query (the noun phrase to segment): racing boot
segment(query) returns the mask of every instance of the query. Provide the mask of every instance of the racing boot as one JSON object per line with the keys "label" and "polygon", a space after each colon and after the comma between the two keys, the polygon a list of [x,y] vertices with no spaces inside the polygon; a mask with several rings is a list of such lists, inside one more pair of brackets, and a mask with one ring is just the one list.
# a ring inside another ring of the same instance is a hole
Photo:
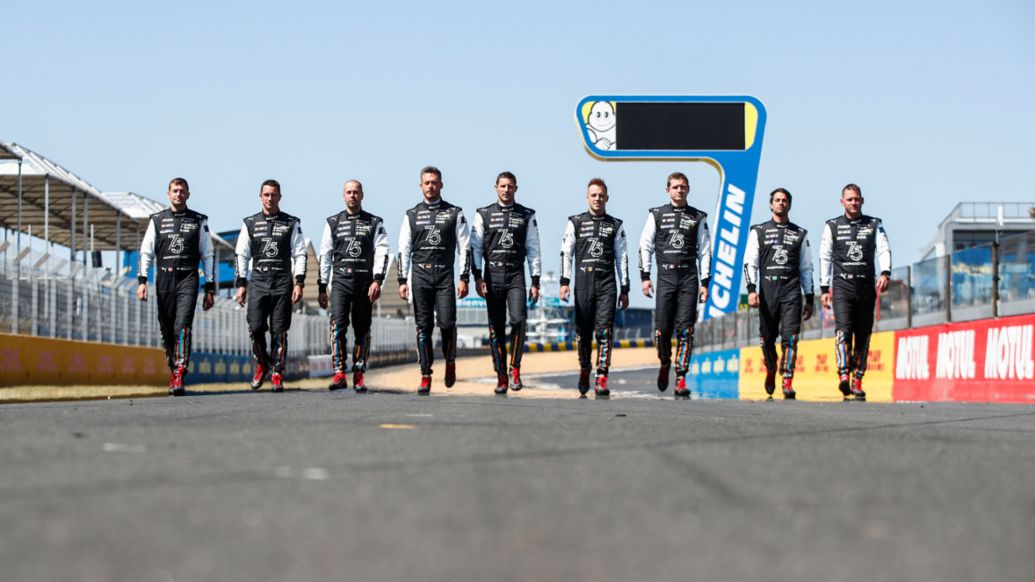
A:
{"label": "racing boot", "polygon": [[782,390],[784,399],[788,400],[792,400],[796,399],[796,393],[792,386],[792,378],[783,378]]}
{"label": "racing boot", "polygon": [[660,391],[664,392],[668,388],[670,369],[670,365],[666,364],[660,366],[658,373],[657,382],[657,386]]}
{"label": "racing boot", "polygon": [[521,390],[523,387],[523,385],[520,374],[520,371],[518,367],[512,367],[510,371],[511,378],[510,382],[512,390],[517,391]]}
{"label": "racing boot", "polygon": [[455,362],[447,362],[444,383],[447,388],[451,388],[455,384],[456,378],[456,367]]}
{"label": "racing boot", "polygon": [[764,387],[767,395],[771,398],[775,391],[775,379],[776,375],[775,371],[767,371],[764,383]]}
{"label": "racing boot", "polygon": [[590,379],[590,369],[588,368],[581,369],[578,384],[578,389],[580,394],[584,396],[586,395],[589,389]]}
{"label": "racing boot", "polygon": [[263,364],[256,364],[255,373],[250,383],[251,390],[257,390],[263,386],[264,382],[265,374],[265,370]]}
{"label": "racing boot", "polygon": [[841,374],[839,378],[839,390],[843,395],[845,400],[848,400],[848,398],[851,394],[850,379],[848,374]]}
{"label": "racing boot", "polygon": [[169,390],[169,395],[176,397],[185,395],[185,390],[183,383],[184,368],[181,365],[173,374],[172,383]]}
{"label": "racing boot", "polygon": [[271,392],[284,392],[284,387],[282,379],[282,375],[278,372],[271,373]]}
{"label": "racing boot", "polygon": [[496,395],[506,395],[508,388],[508,376],[505,374],[499,374],[498,377],[498,381],[494,391]]}
{"label": "racing boot", "polygon": [[365,384],[364,376],[363,372],[354,372],[353,377],[353,385],[356,393],[367,393],[367,388]]}
{"label": "racing boot", "polygon": [[347,389],[348,387],[347,377],[345,373],[340,371],[335,373],[332,381],[327,388],[331,391],[342,389]]}
{"label": "racing boot", "polygon": [[430,375],[426,375],[421,377],[421,381],[417,391],[418,395],[430,395],[431,383],[432,379]]}
{"label": "racing boot", "polygon": [[598,375],[596,379],[594,390],[597,398],[609,398],[610,394],[610,391],[607,385],[607,375]]}
{"label": "racing boot", "polygon": [[690,391],[686,384],[685,376],[678,376],[676,382],[674,393],[675,398],[689,399],[690,395]]}
{"label": "racing boot", "polygon": [[855,401],[866,401],[866,394],[862,388],[862,378],[854,377],[852,380],[850,389]]}

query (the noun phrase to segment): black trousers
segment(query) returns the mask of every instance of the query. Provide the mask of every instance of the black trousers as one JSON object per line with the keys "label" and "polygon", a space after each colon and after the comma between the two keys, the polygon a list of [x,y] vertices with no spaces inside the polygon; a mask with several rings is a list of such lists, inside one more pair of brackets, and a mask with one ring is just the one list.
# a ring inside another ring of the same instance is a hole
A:
{"label": "black trousers", "polygon": [[[288,346],[288,332],[290,328],[292,312],[291,295],[295,284],[289,273],[285,276],[267,278],[254,276],[248,287],[248,308],[247,317],[252,343],[253,356],[256,362],[272,372],[283,373],[286,365],[286,357]],[[266,334],[268,330],[271,338],[271,349],[267,351]]]}
{"label": "black trousers", "polygon": [[511,327],[509,340],[510,348],[510,357],[509,368],[520,368],[527,328],[527,293],[525,285],[524,271],[497,272],[486,270],[484,280],[487,285],[487,292],[485,297],[490,327],[490,349],[492,354],[494,369],[499,376],[508,373],[506,335],[506,326],[508,313]]}
{"label": "black trousers", "polygon": [[436,320],[441,331],[443,356],[448,364],[456,360],[456,294],[453,267],[428,267],[415,263],[411,273],[411,289],[417,333],[417,352],[421,375],[431,375],[434,358],[432,342],[432,333]]}
{"label": "black trousers", "polygon": [[671,269],[659,268],[656,291],[655,324],[655,343],[661,365],[666,366],[671,365],[672,349],[671,341],[674,332],[677,339],[676,375],[683,376],[688,372],[694,344],[694,328],[697,318],[699,283],[696,272],[689,269]]}
{"label": "black trousers", "polygon": [[188,369],[191,352],[192,328],[199,291],[199,278],[196,269],[181,271],[163,271],[156,269],[155,289],[158,311],[159,326],[169,369],[173,372],[178,366]]}
{"label": "black trousers", "polygon": [[347,334],[350,322],[354,333],[353,372],[365,372],[370,348],[370,335],[373,305],[369,298],[369,288],[373,280],[368,277],[347,277],[338,275],[333,278],[330,293],[330,307],[331,314],[330,329],[332,362],[336,373],[346,371],[348,349]]}
{"label": "black trousers", "polygon": [[835,276],[831,287],[833,308],[835,319],[835,352],[838,371],[839,375],[854,373],[855,377],[862,378],[867,368],[868,349],[873,326],[876,297],[875,280],[871,278],[852,279],[846,280]]}
{"label": "black trousers", "polygon": [[611,359],[614,320],[618,293],[613,268],[606,275],[604,270],[597,270],[590,272],[577,271],[574,290],[575,303],[576,342],[580,367],[588,370],[591,366],[590,357],[593,339],[596,339],[597,347],[596,371],[598,375],[607,375]]}
{"label": "black trousers", "polygon": [[[794,277],[786,279],[761,279],[758,290],[760,303],[759,310],[760,321],[759,326],[761,347],[767,372],[780,374],[785,378],[793,378],[802,319],[802,299],[800,278]],[[777,364],[776,339],[778,335],[781,339],[782,356]]]}

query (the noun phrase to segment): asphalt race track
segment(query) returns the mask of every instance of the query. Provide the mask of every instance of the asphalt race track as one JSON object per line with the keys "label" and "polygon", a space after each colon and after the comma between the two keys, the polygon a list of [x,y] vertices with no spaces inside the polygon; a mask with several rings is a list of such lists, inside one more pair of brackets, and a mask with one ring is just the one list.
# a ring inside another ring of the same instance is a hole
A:
{"label": "asphalt race track", "polygon": [[[715,401],[654,398],[653,371],[615,373],[612,400],[539,400],[493,397],[419,397],[409,393],[246,392],[173,398],[0,405],[0,579],[15,581],[497,580],[760,580],[873,581],[894,580],[1035,580],[1035,412],[1032,406]],[[561,382],[541,376],[530,382]]]}

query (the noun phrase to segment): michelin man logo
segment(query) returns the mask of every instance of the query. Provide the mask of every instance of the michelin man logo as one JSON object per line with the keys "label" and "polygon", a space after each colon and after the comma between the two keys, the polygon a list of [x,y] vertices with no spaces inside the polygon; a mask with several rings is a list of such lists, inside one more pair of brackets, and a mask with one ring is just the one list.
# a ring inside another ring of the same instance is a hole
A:
{"label": "michelin man logo", "polygon": [[592,104],[587,113],[584,108],[585,122],[591,141],[595,147],[601,150],[616,150],[616,113],[615,106],[612,102],[604,101],[597,101]]}

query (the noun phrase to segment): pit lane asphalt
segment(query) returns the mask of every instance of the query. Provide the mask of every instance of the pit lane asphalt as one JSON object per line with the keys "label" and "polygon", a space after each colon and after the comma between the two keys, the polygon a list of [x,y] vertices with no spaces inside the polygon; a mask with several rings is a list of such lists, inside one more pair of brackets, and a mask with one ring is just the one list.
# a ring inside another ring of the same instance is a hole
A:
{"label": "pit lane asphalt", "polygon": [[[793,580],[1034,580],[1035,564],[1035,408],[1028,406],[671,400],[671,388],[664,399],[617,396],[610,401],[509,399],[496,397],[419,397],[410,393],[245,392],[157,399],[21,404],[0,406],[0,561],[3,580],[242,580]],[[637,382],[650,395],[653,371],[641,371],[612,386],[620,391]]]}

